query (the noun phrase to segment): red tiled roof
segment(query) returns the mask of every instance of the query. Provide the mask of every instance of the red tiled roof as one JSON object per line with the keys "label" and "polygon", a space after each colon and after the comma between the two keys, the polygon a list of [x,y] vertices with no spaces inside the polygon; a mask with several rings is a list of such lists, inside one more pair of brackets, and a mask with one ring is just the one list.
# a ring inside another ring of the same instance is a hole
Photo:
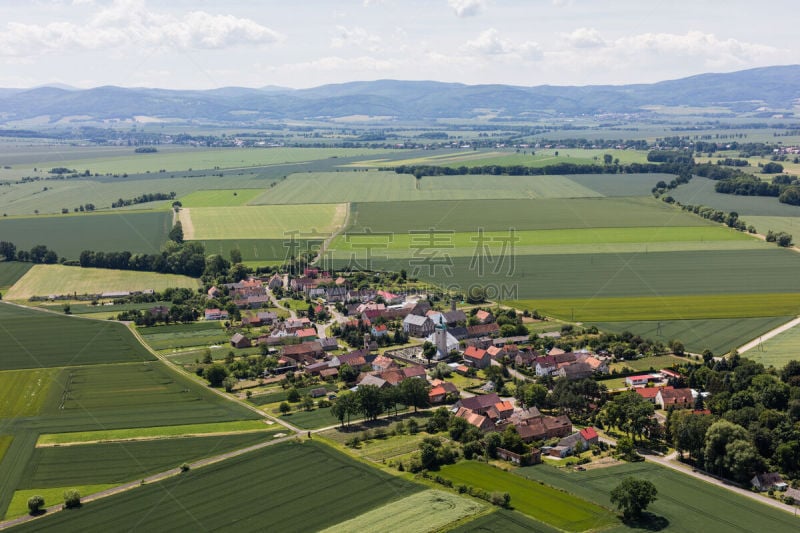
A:
{"label": "red tiled roof", "polygon": [[583,438],[588,441],[599,437],[596,431],[593,427],[588,427],[581,430],[580,433]]}

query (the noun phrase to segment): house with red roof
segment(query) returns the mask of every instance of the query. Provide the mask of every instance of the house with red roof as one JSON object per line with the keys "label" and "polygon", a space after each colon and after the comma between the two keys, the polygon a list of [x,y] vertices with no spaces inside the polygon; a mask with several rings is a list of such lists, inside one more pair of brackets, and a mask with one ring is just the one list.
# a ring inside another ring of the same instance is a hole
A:
{"label": "house with red roof", "polygon": [[475,368],[482,369],[488,367],[491,362],[491,359],[487,351],[473,346],[468,346],[464,353],[464,360],[466,364]]}
{"label": "house with red roof", "polygon": [[686,388],[680,389],[676,389],[664,387],[660,389],[655,399],[655,403],[662,409],[666,409],[671,406],[678,408],[694,408],[694,397],[691,389]]}

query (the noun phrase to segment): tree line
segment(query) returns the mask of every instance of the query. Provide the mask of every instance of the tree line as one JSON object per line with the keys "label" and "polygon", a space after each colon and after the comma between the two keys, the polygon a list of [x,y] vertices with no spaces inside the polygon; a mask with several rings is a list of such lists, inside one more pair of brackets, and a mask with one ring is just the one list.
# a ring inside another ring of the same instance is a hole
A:
{"label": "tree line", "polygon": [[124,199],[120,198],[116,201],[112,202],[111,207],[116,208],[132,205],[164,200],[173,200],[176,196],[176,192],[162,193],[146,193],[131,199]]}
{"label": "tree line", "polygon": [[37,245],[29,250],[19,250],[14,243],[7,241],[0,241],[0,255],[7,261],[11,261],[30,262],[40,264],[54,264],[60,261],[56,252],[47,248],[45,245]]}

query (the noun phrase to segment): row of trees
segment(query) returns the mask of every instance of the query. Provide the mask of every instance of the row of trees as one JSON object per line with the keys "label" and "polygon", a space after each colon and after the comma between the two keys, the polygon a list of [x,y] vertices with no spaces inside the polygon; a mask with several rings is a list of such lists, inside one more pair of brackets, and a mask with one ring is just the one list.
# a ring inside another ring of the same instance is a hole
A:
{"label": "row of trees", "polygon": [[369,420],[375,420],[385,412],[398,411],[400,403],[409,407],[414,407],[415,411],[428,405],[428,398],[429,386],[426,380],[413,378],[403,380],[397,387],[378,388],[372,385],[359,386],[355,392],[346,391],[341,393],[331,408],[331,412],[339,421],[342,427],[350,424],[351,417],[360,415]]}
{"label": "row of trees", "polygon": [[115,208],[151,202],[155,201],[170,200],[174,199],[176,196],[176,192],[162,193],[158,193],[146,193],[131,199],[124,199],[120,198],[116,201],[112,202],[111,207]]}
{"label": "row of trees", "polygon": [[0,255],[7,261],[13,261],[30,262],[40,264],[54,264],[60,261],[55,251],[49,249],[44,245],[37,245],[29,250],[19,250],[14,243],[6,241],[0,241]]}
{"label": "row of trees", "polygon": [[150,254],[133,254],[129,251],[117,252],[108,252],[85,250],[80,254],[78,263],[82,267],[88,267],[179,274],[195,277],[200,277],[206,270],[207,260],[203,244],[195,241],[181,243],[174,241],[168,241],[160,253]]}

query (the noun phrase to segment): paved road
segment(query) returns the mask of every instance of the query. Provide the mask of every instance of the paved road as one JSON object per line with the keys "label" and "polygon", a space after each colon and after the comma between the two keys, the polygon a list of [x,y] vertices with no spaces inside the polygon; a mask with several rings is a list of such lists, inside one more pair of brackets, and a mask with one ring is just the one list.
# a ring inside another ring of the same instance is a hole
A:
{"label": "paved road", "polygon": [[762,342],[770,339],[800,324],[800,317],[798,317],[785,324],[782,325],[764,334],[742,346],[736,350],[741,354],[758,346]]}
{"label": "paved road", "polygon": [[[793,513],[795,508],[782,503],[757,493],[752,492],[733,485],[726,481],[701,472],[675,460],[678,452],[674,452],[669,455],[664,457],[652,455],[644,455],[646,461],[650,461],[672,469],[714,485],[775,508],[789,513]],[[797,526],[800,527],[800,521]]]}

